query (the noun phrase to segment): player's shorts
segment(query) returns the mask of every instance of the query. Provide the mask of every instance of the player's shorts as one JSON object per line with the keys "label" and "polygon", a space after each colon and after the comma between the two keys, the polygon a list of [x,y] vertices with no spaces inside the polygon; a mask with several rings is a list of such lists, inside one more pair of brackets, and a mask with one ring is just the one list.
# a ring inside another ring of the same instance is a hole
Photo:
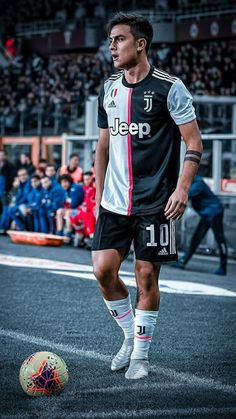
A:
{"label": "player's shorts", "polygon": [[119,249],[125,249],[127,255],[133,240],[135,256],[139,260],[154,262],[162,262],[177,261],[175,221],[166,219],[163,212],[150,215],[126,216],[114,213],[100,207],[99,216],[97,222],[93,240],[92,250]]}

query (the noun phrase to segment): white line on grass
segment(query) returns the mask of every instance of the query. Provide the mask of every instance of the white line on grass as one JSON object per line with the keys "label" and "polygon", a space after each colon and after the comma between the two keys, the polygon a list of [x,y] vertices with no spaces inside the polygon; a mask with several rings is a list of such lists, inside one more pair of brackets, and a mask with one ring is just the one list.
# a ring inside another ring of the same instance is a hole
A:
{"label": "white line on grass", "polygon": [[24,334],[25,333],[19,333],[12,330],[5,330],[0,327],[0,335],[8,337],[26,342],[37,345],[42,346],[46,346],[60,351],[77,355],[81,357],[98,360],[104,362],[109,362],[111,359],[111,357],[92,351],[80,349],[70,345],[58,343],[52,341],[46,340],[42,338]]}
{"label": "white line on grass", "polygon": [[[0,328],[0,336],[3,336],[40,346],[42,347],[48,347],[52,349],[71,354],[76,355],[82,358],[86,358],[101,361],[109,364],[111,360],[110,356],[101,354],[95,351],[91,351],[77,348],[73,346],[65,344],[58,343],[22,333],[16,332],[12,330],[7,330]],[[150,370],[158,374],[162,374],[166,376],[170,379],[178,383],[181,382],[187,385],[194,387],[202,387],[209,390],[217,391],[231,394],[235,394],[236,386],[223,384],[212,379],[204,378],[199,377],[193,374],[185,373],[178,372],[174,370],[169,368],[165,368],[158,366],[152,366]],[[136,382],[136,389],[143,389],[144,383],[140,383],[140,387]],[[124,386],[122,390],[127,391],[127,386]],[[45,351],[45,348],[41,349]],[[130,386],[130,389],[134,388]]]}
{"label": "white line on grass", "polygon": [[[213,296],[232,297],[236,297],[236,293],[222,288],[204,284],[200,283],[194,283],[189,281],[169,280],[159,279],[160,291],[165,293],[184,294],[188,294],[204,296],[204,295]],[[48,272],[58,275],[73,277],[77,278],[81,280],[87,279],[91,280],[96,281],[95,276],[91,273],[61,271],[49,270]],[[123,278],[124,283],[128,286],[135,287],[136,289],[136,283],[133,276]]]}

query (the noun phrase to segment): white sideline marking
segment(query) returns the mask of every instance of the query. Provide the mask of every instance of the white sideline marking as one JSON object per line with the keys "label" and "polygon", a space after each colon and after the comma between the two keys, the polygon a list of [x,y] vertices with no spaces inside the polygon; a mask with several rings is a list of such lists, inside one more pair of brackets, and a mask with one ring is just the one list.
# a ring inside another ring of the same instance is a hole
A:
{"label": "white sideline marking", "polygon": [[[82,279],[86,279],[95,280],[92,267],[88,265],[70,263],[53,260],[17,256],[0,254],[0,264],[10,266],[31,268],[38,269],[47,269],[56,274],[59,275],[75,277]],[[236,292],[231,291],[223,288],[200,283],[196,283],[187,281],[169,280],[160,279],[159,282],[161,291],[166,293],[179,294],[201,295],[227,297],[236,297]],[[124,278],[123,279],[126,285],[136,287],[135,279],[133,273],[121,270],[120,273]]]}
{"label": "white sideline marking", "polygon": [[[107,363],[110,363],[111,359],[111,356],[101,354],[95,351],[81,350],[73,346],[64,344],[58,343],[22,333],[16,332],[13,330],[9,330],[0,328],[0,336],[3,336],[37,345],[50,347],[51,349],[75,355],[78,355],[79,357],[97,360]],[[193,374],[185,373],[180,373],[172,369],[154,366],[152,366],[151,371],[161,374],[165,375],[172,380],[174,379],[179,383],[180,381],[185,384],[192,386],[204,387],[205,389],[219,391],[226,393],[235,394],[236,386],[223,384],[212,379],[204,378],[199,377]],[[134,383],[134,387],[130,387],[130,389],[134,388],[138,389],[143,389],[145,383],[140,383],[140,386]],[[151,385],[153,389],[154,388],[158,388],[159,384],[155,387],[155,383]],[[124,385],[123,389],[124,391],[128,388]],[[46,350],[43,347],[42,350]]]}
{"label": "white sideline marking", "polygon": [[103,362],[108,362],[112,359],[110,357],[96,352],[94,351],[90,351],[81,349],[81,350],[73,346],[54,342],[30,335],[27,335],[23,333],[19,333],[12,330],[5,330],[0,327],[0,335],[8,337],[37,345],[43,346],[47,346],[60,351],[77,355],[81,357],[92,359],[96,359]]}
{"label": "white sideline marking", "polygon": [[[206,295],[211,296],[232,297],[236,297],[236,292],[231,291],[222,288],[204,284],[200,283],[196,283],[187,281],[172,280],[168,280],[160,279],[159,281],[160,291],[165,293],[178,294],[183,294]],[[97,280],[92,273],[81,272],[77,272],[59,271],[50,270],[49,272],[59,275],[68,276],[77,278],[84,279]],[[136,283],[132,275],[122,278],[124,283],[128,286],[132,287],[136,287]]]}
{"label": "white sideline marking", "polygon": [[[44,259],[31,257],[26,257],[1,254],[0,252],[0,264],[10,266],[21,267],[41,269],[58,269],[72,271],[93,272],[92,266],[82,264],[72,263],[55,260]],[[127,275],[130,276],[130,272],[122,271],[119,272],[123,275]]]}

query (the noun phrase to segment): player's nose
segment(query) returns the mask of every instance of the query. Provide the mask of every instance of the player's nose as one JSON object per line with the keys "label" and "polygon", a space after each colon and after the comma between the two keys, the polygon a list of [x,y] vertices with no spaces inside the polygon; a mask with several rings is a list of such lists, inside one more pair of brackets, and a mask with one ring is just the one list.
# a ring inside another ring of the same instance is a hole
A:
{"label": "player's nose", "polygon": [[110,43],[109,47],[111,51],[116,49],[114,40],[113,39]]}

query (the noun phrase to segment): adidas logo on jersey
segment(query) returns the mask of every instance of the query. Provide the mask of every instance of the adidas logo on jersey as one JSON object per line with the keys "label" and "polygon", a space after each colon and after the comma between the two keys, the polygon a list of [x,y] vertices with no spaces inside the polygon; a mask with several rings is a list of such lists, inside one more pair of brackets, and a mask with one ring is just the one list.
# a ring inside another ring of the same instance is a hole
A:
{"label": "adidas logo on jersey", "polygon": [[114,121],[114,126],[109,127],[111,135],[115,136],[115,135],[119,134],[123,136],[127,135],[128,134],[134,135],[138,134],[139,139],[144,137],[144,136],[149,134],[151,130],[150,124],[146,123],[134,123],[134,122],[129,124],[126,122],[120,122],[120,118],[115,118]]}
{"label": "adidas logo on jersey", "polygon": [[108,104],[108,108],[116,108],[116,105],[114,101],[115,100],[111,101],[109,105]]}
{"label": "adidas logo on jersey", "polygon": [[168,255],[168,253],[165,247],[157,253],[159,254],[157,255]]}

